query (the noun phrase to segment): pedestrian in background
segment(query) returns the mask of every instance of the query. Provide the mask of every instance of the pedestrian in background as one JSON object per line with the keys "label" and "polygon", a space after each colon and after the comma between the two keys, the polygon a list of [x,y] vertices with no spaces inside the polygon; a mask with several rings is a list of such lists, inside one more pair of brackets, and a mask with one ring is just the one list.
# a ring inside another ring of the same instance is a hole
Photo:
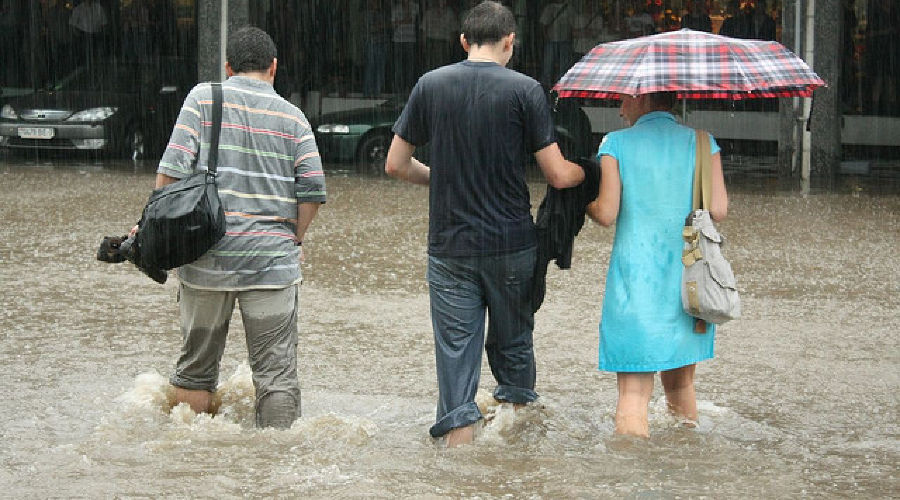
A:
{"label": "pedestrian in background", "polygon": [[544,31],[544,49],[541,79],[543,84],[549,89],[556,81],[569,67],[572,63],[572,18],[574,14],[568,2],[557,0],[546,5],[541,13],[540,22]]}
{"label": "pedestrian in background", "polygon": [[391,12],[392,34],[393,92],[400,94],[407,94],[415,81],[418,69],[417,61],[418,37],[418,28],[420,20],[419,3],[414,3],[410,0],[398,0],[392,5]]}
{"label": "pedestrian in background", "polygon": [[365,47],[365,61],[363,89],[365,97],[376,97],[381,94],[384,83],[388,49],[390,41],[390,20],[389,9],[384,0],[367,0],[366,8],[363,12],[366,42]]}
{"label": "pedestrian in background", "polygon": [[447,0],[432,0],[430,7],[425,10],[423,21],[423,29],[425,37],[425,48],[427,69],[433,69],[454,62],[453,54],[458,47],[459,19],[455,10],[447,4]]}
{"label": "pedestrian in background", "polygon": [[604,33],[604,26],[601,9],[593,0],[585,0],[582,9],[577,12],[571,21],[573,30],[573,47],[574,55],[573,62],[577,62],[600,42]]}
{"label": "pedestrian in background", "polygon": [[681,19],[681,27],[698,31],[712,32],[712,24],[711,19],[708,14],[704,0],[693,0],[690,4],[689,12],[683,15]]}
{"label": "pedestrian in background", "polygon": [[108,23],[108,18],[105,10],[102,5],[94,0],[82,0],[72,11],[69,21],[70,26],[74,29],[75,43],[80,45],[85,52],[85,59],[89,67],[93,67],[98,59],[106,55],[106,48],[104,44],[106,27]]}

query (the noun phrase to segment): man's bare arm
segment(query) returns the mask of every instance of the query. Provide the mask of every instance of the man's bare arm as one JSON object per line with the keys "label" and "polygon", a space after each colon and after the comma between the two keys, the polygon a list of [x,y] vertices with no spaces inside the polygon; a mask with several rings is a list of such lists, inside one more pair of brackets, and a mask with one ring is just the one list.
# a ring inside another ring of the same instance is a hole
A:
{"label": "man's bare arm", "polygon": [[555,142],[534,153],[534,155],[543,174],[548,183],[554,188],[561,189],[575,186],[581,183],[584,179],[584,172],[582,168],[576,164],[565,159],[560,150],[557,143]]}
{"label": "man's bare arm", "polygon": [[618,168],[618,162],[613,156],[603,155],[601,158],[601,176],[602,180],[597,198],[587,206],[586,213],[592,220],[605,227],[609,227],[615,223],[619,210],[621,195],[621,181]]}
{"label": "man's bare arm", "polygon": [[321,203],[317,202],[309,202],[307,203],[298,203],[297,214],[297,225],[295,234],[298,240],[302,242],[308,228],[318,211]]}
{"label": "man's bare arm", "polygon": [[158,189],[160,188],[178,181],[181,179],[175,178],[161,173],[157,173],[156,180],[155,188]]}
{"label": "man's bare arm", "polygon": [[414,184],[423,185],[428,185],[430,181],[430,168],[423,164],[412,156],[416,148],[396,134],[393,139],[387,155],[385,166],[385,171],[389,176],[407,181]]}

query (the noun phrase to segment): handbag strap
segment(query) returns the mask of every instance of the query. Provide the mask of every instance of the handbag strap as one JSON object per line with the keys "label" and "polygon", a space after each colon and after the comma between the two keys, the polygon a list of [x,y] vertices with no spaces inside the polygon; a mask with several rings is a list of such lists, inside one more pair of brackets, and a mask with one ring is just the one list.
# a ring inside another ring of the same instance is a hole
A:
{"label": "handbag strap", "polygon": [[696,140],[695,166],[693,188],[692,211],[702,208],[708,210],[710,205],[711,187],[711,148],[707,131],[696,129]]}
{"label": "handbag strap", "polygon": [[[711,188],[711,148],[708,134],[705,130],[695,129],[696,139],[695,168],[694,175],[692,209],[692,213],[700,208],[708,209],[710,204]],[[694,323],[693,331],[696,333],[707,333],[707,321],[698,318],[694,318]]]}
{"label": "handbag strap", "polygon": [[221,128],[223,103],[223,97],[222,84],[214,81],[211,86],[213,100],[212,115],[212,124],[210,144],[210,149],[208,157],[208,173],[216,174],[220,132]]}

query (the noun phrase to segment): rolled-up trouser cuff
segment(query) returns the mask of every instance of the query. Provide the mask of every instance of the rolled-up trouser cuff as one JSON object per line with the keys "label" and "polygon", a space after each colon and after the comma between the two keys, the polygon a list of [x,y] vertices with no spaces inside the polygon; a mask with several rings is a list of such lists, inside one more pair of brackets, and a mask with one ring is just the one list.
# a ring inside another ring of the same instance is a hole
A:
{"label": "rolled-up trouser cuff", "polygon": [[216,392],[216,382],[197,382],[188,380],[175,374],[170,377],[169,383],[176,387],[189,390],[204,390],[212,393]]}
{"label": "rolled-up trouser cuff", "polygon": [[477,404],[473,402],[469,402],[458,407],[449,412],[432,426],[429,431],[431,436],[435,438],[441,437],[453,429],[468,426],[482,419],[482,415],[478,408]]}
{"label": "rolled-up trouser cuff", "polygon": [[536,400],[538,396],[536,392],[530,389],[523,388],[506,385],[498,385],[493,394],[493,396],[496,400],[508,402],[516,404],[523,404],[530,403]]}

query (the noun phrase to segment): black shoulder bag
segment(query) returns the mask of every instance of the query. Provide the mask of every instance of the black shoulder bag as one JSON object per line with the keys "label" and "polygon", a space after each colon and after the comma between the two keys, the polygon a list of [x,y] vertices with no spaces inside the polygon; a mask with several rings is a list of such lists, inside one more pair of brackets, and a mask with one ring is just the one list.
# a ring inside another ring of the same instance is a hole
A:
{"label": "black shoulder bag", "polygon": [[193,262],[205,253],[225,235],[225,214],[217,192],[216,179],[216,167],[222,116],[222,85],[214,82],[211,86],[213,98],[211,137],[207,171],[195,173],[183,179],[153,191],[143,212],[135,242],[145,264],[150,267],[167,270]]}

